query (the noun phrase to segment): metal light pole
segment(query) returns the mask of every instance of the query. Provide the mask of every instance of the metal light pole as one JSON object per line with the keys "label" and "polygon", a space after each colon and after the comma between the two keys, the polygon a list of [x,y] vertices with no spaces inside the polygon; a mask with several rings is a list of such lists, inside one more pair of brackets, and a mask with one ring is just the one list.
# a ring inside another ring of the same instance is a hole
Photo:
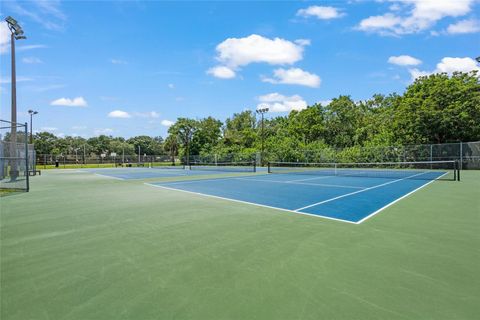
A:
{"label": "metal light pole", "polygon": [[37,113],[39,112],[32,110],[28,110],[28,112],[30,115],[30,144],[33,144],[33,115],[39,114]]}
{"label": "metal light pole", "polygon": [[264,114],[268,112],[270,110],[269,109],[268,105],[262,104],[264,105],[259,105],[256,111],[257,114],[261,114],[261,163],[263,166],[264,160]]}
{"label": "metal light pole", "polygon": [[[17,21],[10,16],[8,16],[5,20],[7,23],[11,33],[11,120],[12,124],[11,133],[11,153],[10,157],[16,158],[17,151],[17,142],[16,133],[17,119],[16,96],[16,78],[15,55],[15,40],[26,39],[24,32],[21,27],[17,22]],[[11,179],[15,181],[19,174],[16,161],[12,158],[11,169]]]}

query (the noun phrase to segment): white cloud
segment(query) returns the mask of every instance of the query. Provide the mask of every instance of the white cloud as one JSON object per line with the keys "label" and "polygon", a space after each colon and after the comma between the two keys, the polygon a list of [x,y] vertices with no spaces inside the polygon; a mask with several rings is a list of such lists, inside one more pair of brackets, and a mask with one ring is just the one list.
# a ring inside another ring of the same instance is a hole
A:
{"label": "white cloud", "polygon": [[145,118],[159,118],[160,116],[161,115],[157,112],[155,111],[151,111],[149,112],[137,112],[133,113],[133,115],[138,117]]}
{"label": "white cloud", "polygon": [[306,86],[313,87],[319,87],[321,83],[320,77],[314,74],[305,71],[299,68],[294,68],[286,69],[281,68],[274,70],[274,78],[263,78],[262,81],[271,83],[276,84],[293,84]]}
{"label": "white cloud", "polygon": [[473,59],[468,57],[462,58],[444,57],[437,65],[435,70],[430,72],[428,71],[423,71],[416,69],[409,69],[409,71],[413,82],[417,78],[423,76],[427,76],[431,74],[438,73],[446,73],[451,74],[456,71],[459,72],[469,72],[475,70],[480,71],[480,67],[478,63]]}
{"label": "white cloud", "polygon": [[110,128],[96,128],[98,129],[94,129],[94,134],[95,136],[102,135],[108,135],[114,132],[114,130]]}
{"label": "white cloud", "polygon": [[161,125],[168,127],[173,125],[174,123],[173,121],[167,120],[162,120],[161,123]]}
{"label": "white cloud", "polygon": [[6,22],[5,21],[1,21],[0,24],[0,54],[6,53],[8,51],[10,39],[10,31]]}
{"label": "white cloud", "polygon": [[318,19],[325,20],[339,18],[343,16],[344,14],[337,9],[338,8],[327,6],[310,6],[309,8],[303,9],[298,10],[297,15],[297,16],[308,17],[314,17]]}
{"label": "white cloud", "polygon": [[57,129],[59,128],[53,127],[41,127],[39,131],[42,132],[48,132],[53,133],[59,130]]}
{"label": "white cloud", "polygon": [[242,38],[229,38],[218,45],[216,49],[218,54],[217,59],[223,64],[232,68],[243,66],[253,63],[266,63],[274,65],[281,64],[292,64],[302,59],[303,55],[303,46],[290,41],[279,38],[269,39],[255,34]]}
{"label": "white cloud", "polygon": [[84,130],[88,128],[86,126],[78,125],[76,126],[72,126],[72,130]]}
{"label": "white cloud", "polygon": [[270,39],[253,33],[252,35],[242,38],[228,38],[216,46],[217,55],[216,59],[220,62],[220,65],[209,69],[207,73],[219,78],[228,79],[236,77],[236,72],[240,67],[248,65],[252,63],[265,63],[273,65],[279,65],[292,64],[303,59],[304,46],[309,45],[310,41],[306,39],[299,39],[294,42],[279,38]]}
{"label": "white cloud", "polygon": [[115,110],[108,113],[108,117],[113,118],[123,118],[123,119],[127,118],[131,118],[131,115],[127,112],[120,110]]}
{"label": "white cloud", "polygon": [[53,101],[50,104],[54,106],[59,106],[78,107],[85,107],[88,105],[87,104],[86,100],[82,97],[77,97],[72,99],[68,98],[60,98]]}
{"label": "white cloud", "polygon": [[413,66],[418,65],[422,63],[422,61],[418,59],[408,55],[402,55],[398,56],[393,56],[389,57],[388,61],[389,63],[401,66]]}
{"label": "white cloud", "polygon": [[362,20],[357,28],[360,30],[370,32],[377,32],[383,34],[396,33],[393,31],[397,25],[401,23],[402,19],[390,13],[386,13],[388,14],[377,16],[372,16]]}
{"label": "white cloud", "polygon": [[480,70],[479,66],[475,60],[468,57],[460,58],[444,57],[441,62],[437,64],[436,72],[445,72],[450,74],[454,72],[454,71],[469,72],[473,70]]}
{"label": "white cloud", "polygon": [[67,21],[67,17],[60,8],[60,4],[61,4],[59,0],[43,0],[30,2],[24,7],[18,2],[9,1],[5,3],[9,10],[17,15],[27,17],[36,22],[40,24],[45,28],[51,30],[63,30],[65,22]]}
{"label": "white cloud", "polygon": [[422,71],[416,68],[413,68],[408,70],[411,76],[411,80],[413,81],[417,78],[427,76],[428,76],[433,73],[432,72],[424,71]]}
{"label": "white cloud", "polygon": [[16,51],[25,51],[37,49],[46,48],[48,47],[46,45],[38,44],[36,45],[28,45],[20,46],[16,47]]}
{"label": "white cloud", "polygon": [[171,84],[168,84],[168,88],[173,89],[175,88],[175,85],[173,83],[169,83]]}
{"label": "white cloud", "polygon": [[296,39],[298,40],[293,41],[297,44],[301,46],[309,46],[311,44],[311,40],[309,39]]}
{"label": "white cloud", "polygon": [[473,19],[470,19],[466,20],[462,20],[454,24],[450,24],[447,29],[447,33],[450,34],[460,34],[475,33],[480,32],[480,21]]}
{"label": "white cloud", "polygon": [[[9,50],[10,44],[10,37],[11,33],[8,27],[8,24],[4,21],[0,21],[0,54],[4,54],[5,53]],[[40,48],[46,48],[47,46],[39,44],[37,45],[17,45],[16,47],[16,51],[20,52],[21,51],[25,51]]]}
{"label": "white cloud", "polygon": [[[17,76],[16,80],[17,84],[18,82],[22,82],[33,81],[34,79],[29,77],[19,76]],[[9,77],[1,77],[0,80],[0,84],[6,84],[11,83],[11,78]]]}
{"label": "white cloud", "polygon": [[322,100],[317,102],[323,106],[326,106],[330,104],[332,101],[331,99],[327,100]]}
{"label": "white cloud", "polygon": [[257,109],[267,106],[269,107],[269,112],[289,112],[293,110],[299,111],[307,108],[307,104],[305,100],[299,95],[287,96],[277,93],[272,93],[261,96],[259,96],[258,99],[261,103],[257,105]]}
{"label": "white cloud", "polygon": [[225,66],[216,66],[207,70],[207,74],[213,75],[215,77],[225,79],[230,79],[235,77],[236,75],[235,71]]}
{"label": "white cloud", "polygon": [[118,59],[112,59],[109,61],[113,64],[117,64],[124,65],[128,63],[124,60]]}
{"label": "white cloud", "polygon": [[22,62],[28,64],[40,64],[44,62],[40,59],[36,57],[26,57],[22,59]]}
{"label": "white cloud", "polygon": [[[390,11],[382,15],[372,16],[362,20],[357,27],[357,29],[368,32],[373,32],[385,35],[401,35],[421,32],[432,27],[440,20],[447,17],[459,17],[468,14],[471,10],[472,5],[475,0],[461,0],[457,1],[447,0],[389,0],[395,4],[390,7]],[[401,15],[402,12],[406,12],[406,14]]]}

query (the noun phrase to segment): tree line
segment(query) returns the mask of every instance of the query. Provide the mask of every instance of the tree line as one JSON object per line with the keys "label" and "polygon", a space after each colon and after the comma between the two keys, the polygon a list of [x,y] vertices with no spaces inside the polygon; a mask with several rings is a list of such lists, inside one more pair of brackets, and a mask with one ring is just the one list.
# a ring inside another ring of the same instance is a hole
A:
{"label": "tree line", "polygon": [[161,137],[137,136],[128,139],[103,135],[87,139],[80,137],[58,137],[51,133],[43,132],[35,134],[34,141],[37,154],[70,154],[82,151],[85,147],[87,154],[108,154],[114,152],[118,154],[133,155],[140,153],[149,155],[164,154],[186,158],[192,155],[217,154],[221,155],[238,154],[250,155],[260,151],[263,138],[266,157],[296,160],[300,150],[333,150],[342,149],[355,160],[359,160],[355,155],[359,148],[385,146],[396,146],[414,144],[431,144],[451,142],[480,140],[480,83],[477,71],[466,73],[458,72],[451,75],[441,73],[419,78],[406,88],[405,92],[401,95],[395,93],[388,95],[377,94],[364,101],[355,101],[349,96],[344,95],[334,98],[328,105],[314,104],[301,111],[292,111],[286,116],[269,117],[265,119],[263,137],[260,127],[260,121],[254,112],[248,110],[235,114],[224,122],[212,117],[200,119],[180,118],[168,129],[168,135],[165,139]]}

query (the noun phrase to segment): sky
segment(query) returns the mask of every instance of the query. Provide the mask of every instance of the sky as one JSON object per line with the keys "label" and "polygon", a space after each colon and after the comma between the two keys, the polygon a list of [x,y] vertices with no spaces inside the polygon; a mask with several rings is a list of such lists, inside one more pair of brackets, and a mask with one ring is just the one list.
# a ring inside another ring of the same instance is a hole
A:
{"label": "sky", "polygon": [[[101,134],[128,137],[139,135],[166,136],[168,128],[178,117],[201,118],[212,116],[223,121],[235,113],[268,105],[270,111],[266,117],[285,115],[291,110],[300,110],[315,103],[325,103],[340,95],[349,95],[355,100],[369,99],[373,94],[403,93],[416,77],[437,72],[480,70],[480,66],[474,59],[480,55],[480,4],[479,0],[275,1],[225,1],[219,2],[179,1],[25,1],[1,0],[0,19],[13,16],[23,28],[28,39],[16,41],[18,122],[27,122],[29,108],[39,112],[34,119],[34,131],[48,131],[60,136],[68,135],[90,137]],[[10,32],[5,22],[0,22],[0,118],[10,120],[11,95]]]}

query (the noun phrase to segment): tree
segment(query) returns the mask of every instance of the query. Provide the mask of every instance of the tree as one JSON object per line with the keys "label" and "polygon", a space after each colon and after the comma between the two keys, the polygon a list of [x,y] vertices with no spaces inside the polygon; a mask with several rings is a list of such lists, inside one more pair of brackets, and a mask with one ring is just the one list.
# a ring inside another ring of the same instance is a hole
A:
{"label": "tree", "polygon": [[197,122],[197,128],[193,136],[192,141],[192,149],[191,147],[192,154],[210,153],[212,150],[218,143],[221,138],[221,132],[222,122],[212,117],[208,117]]}
{"label": "tree", "polygon": [[435,143],[441,143],[455,141],[471,141],[480,139],[480,86],[478,73],[476,71],[469,73],[456,72],[451,76],[445,73],[435,74],[426,77],[418,78],[413,84],[408,87],[397,108],[393,128],[397,141],[402,144]]}
{"label": "tree", "polygon": [[176,136],[179,140],[181,144],[184,149],[184,153],[186,160],[187,165],[190,161],[190,146],[192,138],[196,131],[198,127],[198,123],[196,120],[185,118],[178,118],[175,124],[171,126],[168,130],[169,134]]}
{"label": "tree", "polygon": [[58,139],[54,134],[47,132],[39,132],[34,135],[34,140],[35,150],[37,154],[52,154],[52,150],[56,147],[56,144]]}
{"label": "tree", "polygon": [[249,110],[239,113],[235,113],[231,119],[230,118],[226,120],[224,131],[224,135],[225,145],[228,146],[236,145],[242,148],[249,148],[253,147],[257,139],[256,120],[255,114]]}
{"label": "tree", "polygon": [[356,140],[355,134],[357,129],[361,124],[364,119],[364,109],[361,104],[357,104],[348,96],[341,96],[337,98],[334,98],[330,104],[325,109],[325,139],[326,143],[334,147],[341,148],[352,146],[355,144]]}
{"label": "tree", "polygon": [[160,137],[153,138],[145,135],[133,137],[127,140],[127,142],[134,147],[137,154],[140,147],[140,153],[150,155],[159,154],[163,152],[162,143],[163,139]]}
{"label": "tree", "polygon": [[172,164],[175,164],[175,157],[178,153],[178,136],[174,134],[170,134],[165,140],[163,145],[164,149],[165,153],[166,152],[170,155]]}

